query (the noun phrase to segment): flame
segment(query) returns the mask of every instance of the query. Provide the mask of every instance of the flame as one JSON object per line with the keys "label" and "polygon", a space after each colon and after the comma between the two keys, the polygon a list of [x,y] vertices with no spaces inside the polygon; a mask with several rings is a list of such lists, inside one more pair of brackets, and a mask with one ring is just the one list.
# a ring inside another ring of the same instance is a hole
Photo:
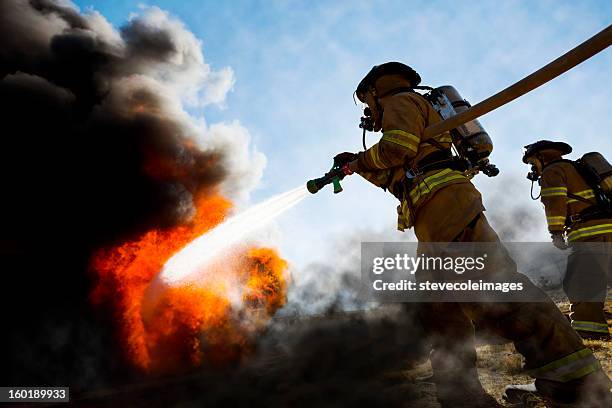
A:
{"label": "flame", "polygon": [[220,262],[207,266],[206,279],[193,283],[162,287],[156,278],[166,261],[190,242],[223,221],[231,207],[231,203],[219,195],[196,200],[196,216],[187,224],[163,230],[150,230],[138,239],[114,247],[99,250],[92,259],[92,268],[97,278],[97,283],[91,295],[94,304],[111,310],[118,325],[118,335],[127,359],[143,371],[160,373],[180,370],[206,363],[221,364],[238,359],[248,353],[252,339],[284,303],[287,285],[287,264],[274,250],[267,248],[243,248],[234,250]]}

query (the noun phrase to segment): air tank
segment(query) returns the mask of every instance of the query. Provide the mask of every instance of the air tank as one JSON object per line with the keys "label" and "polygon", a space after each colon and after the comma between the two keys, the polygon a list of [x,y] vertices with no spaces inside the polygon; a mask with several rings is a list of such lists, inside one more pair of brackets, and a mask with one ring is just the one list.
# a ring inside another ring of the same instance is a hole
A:
{"label": "air tank", "polygon": [[[452,130],[453,138],[453,142],[460,153],[475,163],[487,158],[491,153],[493,149],[493,144],[490,137],[478,120],[474,119]],[[460,113],[468,109],[471,105],[465,100],[461,96],[455,88],[447,85],[436,88],[432,90],[428,97],[434,108],[442,117],[443,119],[447,119]]]}
{"label": "air tank", "polygon": [[599,183],[605,193],[612,194],[612,166],[605,158],[601,153],[597,152],[591,152],[583,155],[581,159],[581,162],[592,169],[597,175],[599,179]]}

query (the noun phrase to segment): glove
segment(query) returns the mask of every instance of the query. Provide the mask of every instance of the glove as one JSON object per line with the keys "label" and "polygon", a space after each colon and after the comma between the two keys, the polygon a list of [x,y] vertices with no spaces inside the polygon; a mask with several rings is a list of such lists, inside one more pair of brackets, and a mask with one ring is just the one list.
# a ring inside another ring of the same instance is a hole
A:
{"label": "glove", "polygon": [[568,248],[568,246],[566,242],[562,232],[551,233],[552,241],[553,245],[557,248],[563,250],[569,249]]}
{"label": "glove", "polygon": [[348,152],[342,152],[344,153],[337,154],[334,158],[334,166],[341,167],[344,165],[357,159],[357,154]]}
{"label": "glove", "polygon": [[350,175],[354,173],[354,171],[350,168],[349,163],[345,163],[341,168],[341,170],[345,176],[348,175]]}

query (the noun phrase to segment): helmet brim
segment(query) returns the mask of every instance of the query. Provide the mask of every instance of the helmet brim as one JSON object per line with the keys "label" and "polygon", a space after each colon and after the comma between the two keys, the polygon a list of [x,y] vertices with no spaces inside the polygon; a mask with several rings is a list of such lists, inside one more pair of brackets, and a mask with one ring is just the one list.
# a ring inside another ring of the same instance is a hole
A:
{"label": "helmet brim", "polygon": [[569,144],[562,142],[540,141],[530,145],[525,146],[526,150],[523,156],[522,161],[527,164],[529,159],[539,152],[545,150],[555,150],[559,152],[561,156],[566,155],[572,152],[572,148]]}

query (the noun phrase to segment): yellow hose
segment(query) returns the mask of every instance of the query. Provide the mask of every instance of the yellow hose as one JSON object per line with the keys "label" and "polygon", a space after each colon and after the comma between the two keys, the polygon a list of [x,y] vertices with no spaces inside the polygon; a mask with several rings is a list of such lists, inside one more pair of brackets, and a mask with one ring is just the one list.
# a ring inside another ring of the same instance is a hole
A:
{"label": "yellow hose", "polygon": [[429,137],[445,132],[490,112],[535,89],[602,51],[612,44],[612,24],[600,32],[563,55],[530,75],[461,113],[431,126],[425,129],[424,136]]}

